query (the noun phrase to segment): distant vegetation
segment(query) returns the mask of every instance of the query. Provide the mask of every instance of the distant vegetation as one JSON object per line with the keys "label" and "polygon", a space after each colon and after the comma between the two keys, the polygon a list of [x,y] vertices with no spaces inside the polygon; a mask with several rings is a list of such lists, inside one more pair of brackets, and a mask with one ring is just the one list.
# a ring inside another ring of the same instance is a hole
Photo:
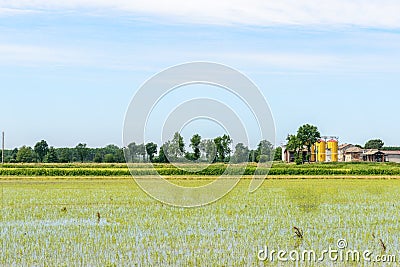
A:
{"label": "distant vegetation", "polygon": [[367,149],[382,149],[384,145],[384,142],[382,140],[378,139],[372,139],[374,140],[370,140],[365,144],[364,148]]}
{"label": "distant vegetation", "polygon": [[382,150],[385,151],[400,151],[400,147],[383,147]]}
{"label": "distant vegetation", "polygon": [[[321,135],[317,127],[309,124],[305,124],[299,128],[296,134],[289,134],[287,138],[287,149],[295,151],[295,161],[297,165],[302,164],[306,161],[306,162],[310,162],[311,156],[311,149],[312,145],[316,143],[321,137]],[[302,150],[307,146],[307,155],[305,160],[303,157]]]}
{"label": "distant vegetation", "polygon": [[86,144],[79,143],[75,148],[55,148],[51,145],[50,148],[45,140],[42,140],[33,147],[25,146],[11,150],[5,150],[5,163],[42,163],[40,162],[48,163],[62,163],[85,162],[93,162],[100,163],[104,162],[109,163],[125,162],[123,150],[117,146],[111,145],[101,148],[88,148]]}
{"label": "distant vegetation", "polygon": [[245,168],[244,175],[257,175],[300,176],[367,176],[371,175],[388,176],[400,176],[400,164],[392,163],[323,163],[298,165],[292,164],[275,163],[270,170],[267,165],[262,165],[257,168],[257,163],[250,163],[246,165],[240,164],[235,164],[227,168],[228,164],[222,163],[211,164],[211,165],[204,164],[204,169],[198,171],[198,164],[186,164],[184,169],[179,168],[171,164],[156,164],[136,163],[132,164],[131,173],[126,164],[104,164],[90,163],[58,164],[7,164],[0,166],[0,176],[111,176],[115,177],[120,176],[130,176],[132,174],[138,176],[159,175],[186,176],[207,176],[234,175],[242,174],[243,167]]}
{"label": "distant vegetation", "polygon": [[43,140],[36,143],[34,147],[24,146],[10,150],[5,150],[5,163],[73,163],[77,162],[86,163],[121,163],[125,162],[124,151],[129,161],[129,162],[140,163],[150,162],[157,163],[162,163],[187,161],[194,162],[208,162],[212,163],[221,162],[227,162],[231,161],[236,163],[247,162],[264,162],[281,159],[281,147],[274,148],[270,141],[264,140],[260,141],[256,149],[252,150],[242,143],[236,144],[233,150],[233,141],[229,135],[220,136],[213,139],[202,139],[200,135],[196,134],[191,138],[189,146],[192,151],[187,151],[183,138],[179,133],[175,133],[173,139],[165,143],[158,149],[158,145],[152,142],[145,144],[130,143],[127,148],[121,148],[115,145],[111,145],[101,148],[89,148],[85,143],[80,143],[73,148],[57,148],[48,145],[47,141]]}
{"label": "distant vegetation", "polygon": [[[121,148],[115,145],[111,144],[101,148],[90,148],[84,143],[80,143],[73,147],[56,148],[48,145],[47,141],[43,140],[37,142],[33,148],[29,146],[24,146],[10,150],[5,150],[4,159],[6,163],[74,163],[78,162],[85,163],[124,163],[126,157],[130,163],[144,163],[148,162],[159,163],[179,162],[214,163],[227,163],[260,162],[281,161],[282,147],[274,147],[270,141],[266,140],[261,140],[255,149],[251,149],[242,143],[233,144],[234,140],[228,135],[219,136],[213,139],[204,139],[198,134],[193,135],[188,146],[189,152],[182,136],[177,131],[172,139],[166,142],[158,149],[158,145],[152,142],[138,144],[134,142],[130,143],[126,148]],[[295,151],[295,162],[298,164],[303,164],[310,161],[311,153],[311,145],[315,143],[322,136],[316,126],[306,124],[298,128],[297,134],[289,134],[287,138],[287,149]],[[361,148],[370,149],[379,149],[389,151],[400,150],[400,147],[384,147],[384,142],[380,139],[368,140],[364,146],[356,145]],[[306,158],[303,158],[303,153],[300,153],[305,147],[308,152]]]}

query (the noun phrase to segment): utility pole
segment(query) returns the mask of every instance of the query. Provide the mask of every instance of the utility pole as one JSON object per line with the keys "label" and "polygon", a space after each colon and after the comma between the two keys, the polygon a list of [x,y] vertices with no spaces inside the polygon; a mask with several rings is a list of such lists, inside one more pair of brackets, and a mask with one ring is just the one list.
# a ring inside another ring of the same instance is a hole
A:
{"label": "utility pole", "polygon": [[5,135],[3,130],[2,135],[2,164],[4,164],[4,157],[5,143],[5,139],[4,137]]}

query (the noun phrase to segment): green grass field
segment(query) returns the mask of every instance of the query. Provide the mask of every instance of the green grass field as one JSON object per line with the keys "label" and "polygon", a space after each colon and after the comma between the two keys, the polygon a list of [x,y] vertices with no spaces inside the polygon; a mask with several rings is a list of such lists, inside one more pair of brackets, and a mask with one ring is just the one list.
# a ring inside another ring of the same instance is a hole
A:
{"label": "green grass field", "polygon": [[[366,176],[371,175],[396,176],[400,176],[400,164],[392,163],[328,163],[296,165],[292,164],[274,163],[270,170],[267,165],[262,165],[257,169],[256,163],[251,163],[247,165],[239,164],[233,165],[227,170],[227,164],[216,163],[209,166],[196,164],[182,164],[177,167],[171,164],[160,164],[136,163],[131,165],[131,173],[138,176],[147,175],[155,175],[158,173],[164,175],[182,175],[186,176],[201,175],[205,176],[214,175],[222,175],[226,170],[228,175],[235,175],[239,173],[243,170],[245,175],[252,175],[255,173],[261,175],[267,174],[281,176],[301,175],[308,176],[333,175],[336,176]],[[119,176],[130,176],[131,174],[126,164],[119,163],[115,164],[76,163],[70,164],[14,164],[5,164],[0,166],[0,176],[108,176],[112,177]]]}
{"label": "green grass field", "polygon": [[[398,254],[400,233],[400,179],[267,179],[260,189],[253,193],[247,191],[249,180],[242,180],[237,187],[220,201],[200,208],[177,208],[161,204],[142,192],[132,178],[98,177],[103,179],[87,179],[81,176],[74,179],[55,179],[51,177],[9,177],[1,180],[1,205],[0,236],[2,244],[0,254],[0,265],[27,266],[256,266],[269,265],[257,259],[257,252],[266,245],[272,249],[313,249],[317,251],[335,247],[338,239],[346,239],[349,248],[362,250],[369,249],[376,255],[389,254]],[[175,182],[193,186],[205,182],[198,179],[181,180],[175,176]],[[304,238],[295,237],[293,226],[302,229]],[[328,260],[321,265],[335,265]]]}

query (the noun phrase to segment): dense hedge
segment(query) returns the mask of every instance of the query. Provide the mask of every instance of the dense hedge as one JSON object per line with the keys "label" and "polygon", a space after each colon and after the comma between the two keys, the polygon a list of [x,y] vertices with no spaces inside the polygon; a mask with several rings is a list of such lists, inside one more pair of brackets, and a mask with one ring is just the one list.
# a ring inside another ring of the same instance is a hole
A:
{"label": "dense hedge", "polygon": [[272,175],[363,175],[400,175],[400,164],[396,164],[384,163],[380,164],[370,163],[354,164],[344,163],[330,164],[307,164],[299,166],[290,164],[275,164],[270,170],[266,167],[261,167],[257,169],[257,165],[253,164],[246,165],[233,165],[228,168],[228,165],[222,164],[213,164],[200,171],[195,171],[198,165],[185,165],[185,170],[176,167],[170,164],[155,164],[154,167],[149,164],[135,164],[130,172],[125,164],[8,164],[0,166],[0,176],[129,176],[131,173],[137,176],[146,175],[154,175],[158,174],[165,175],[201,175],[218,176],[223,174],[234,175],[242,174],[249,175],[257,174],[264,175],[268,173]]}

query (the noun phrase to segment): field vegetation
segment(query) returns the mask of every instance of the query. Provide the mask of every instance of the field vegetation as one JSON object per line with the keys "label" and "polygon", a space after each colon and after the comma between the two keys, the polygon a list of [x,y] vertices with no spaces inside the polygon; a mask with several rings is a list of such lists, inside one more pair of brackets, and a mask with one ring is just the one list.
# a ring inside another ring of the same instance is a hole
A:
{"label": "field vegetation", "polygon": [[[249,180],[242,180],[233,191],[216,203],[195,209],[176,208],[165,205],[153,199],[140,190],[133,180],[110,177],[110,179],[86,179],[44,180],[40,178],[21,180],[1,180],[1,204],[0,237],[2,244],[0,252],[0,265],[13,266],[224,266],[262,266],[270,264],[258,261],[257,252],[267,246],[271,249],[281,249],[292,250],[313,249],[319,252],[329,247],[336,248],[337,239],[346,239],[349,248],[361,250],[369,249],[374,255],[395,254],[400,250],[399,237],[400,230],[399,209],[400,180],[355,180],[351,179],[331,180],[327,179],[309,180],[268,180],[254,194],[247,191]],[[323,262],[323,266],[357,266],[361,263],[333,263],[328,260]],[[181,183],[201,184],[201,180],[186,180]],[[314,267],[315,263],[300,263]],[[120,165],[113,169],[125,169]]]}
{"label": "field vegetation", "polygon": [[400,164],[392,163],[332,163],[310,164],[299,165],[291,164],[277,163],[273,164],[270,170],[267,165],[261,165],[258,169],[256,163],[250,163],[246,165],[240,164],[234,164],[227,170],[228,164],[218,163],[208,165],[202,164],[203,168],[199,168],[199,164],[152,164],[140,163],[130,164],[131,168],[131,174],[126,164],[121,163],[105,164],[88,163],[58,164],[41,164],[37,163],[29,164],[14,164],[5,164],[0,166],[0,176],[110,176],[114,177],[136,175],[134,176],[154,175],[158,174],[165,175],[182,175],[186,176],[201,175],[205,176],[212,175],[235,175],[240,173],[245,166],[244,175],[266,175],[266,174],[278,176],[316,176],[320,175],[327,176],[366,176],[370,175],[375,176],[400,176]]}
{"label": "field vegetation", "polygon": [[[400,179],[400,164],[390,163],[327,163],[298,165],[275,162],[271,168],[266,164],[233,164],[219,162],[211,164],[201,163],[130,163],[128,168],[127,163],[9,163],[0,165],[1,206],[0,219],[0,266],[266,266],[268,262],[259,261],[257,253],[261,249],[306,250],[313,249],[318,253],[330,247],[335,248],[337,240],[345,238],[350,249],[363,251],[367,249],[375,255],[395,255],[400,249],[399,239],[400,225],[399,209]],[[159,202],[144,193],[130,176],[152,179],[159,173],[181,186],[201,186],[222,175],[228,179],[244,170],[242,181],[222,199],[212,204],[193,209],[172,207]],[[262,176],[269,175],[262,186],[254,193],[248,193],[249,180],[254,174]],[[343,266],[359,266],[360,262],[346,262]],[[322,265],[338,265],[328,260]],[[301,263],[306,266],[317,266],[313,263]]]}

